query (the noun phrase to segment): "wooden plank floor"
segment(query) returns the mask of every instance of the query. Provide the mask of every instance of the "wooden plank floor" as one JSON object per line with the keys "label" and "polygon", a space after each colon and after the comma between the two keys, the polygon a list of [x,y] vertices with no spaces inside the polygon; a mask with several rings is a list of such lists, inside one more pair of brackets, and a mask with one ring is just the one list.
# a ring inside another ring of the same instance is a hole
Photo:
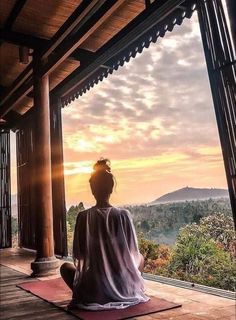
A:
{"label": "wooden plank floor", "polygon": [[25,320],[29,319],[34,320],[41,320],[54,319],[67,320],[78,319],[71,315],[70,315],[49,303],[48,303],[15,286],[19,283],[31,281],[38,281],[22,273],[14,270],[6,266],[0,265],[0,320]]}
{"label": "wooden plank floor", "polygon": [[[30,263],[35,259],[35,253],[22,249],[4,249],[0,251],[0,263],[2,264],[0,278],[0,320],[7,320],[36,319],[45,320],[54,319],[63,320],[78,319],[73,316],[38,298],[16,287],[16,284],[26,281],[37,281],[29,277],[31,273]],[[174,302],[182,304],[182,307],[171,310],[133,318],[133,320],[153,320],[157,319],[168,320],[236,320],[235,307],[235,300],[220,297],[210,294],[151,281],[145,279],[146,291],[148,295],[156,296]],[[40,278],[41,281],[59,277],[59,274],[53,276]]]}

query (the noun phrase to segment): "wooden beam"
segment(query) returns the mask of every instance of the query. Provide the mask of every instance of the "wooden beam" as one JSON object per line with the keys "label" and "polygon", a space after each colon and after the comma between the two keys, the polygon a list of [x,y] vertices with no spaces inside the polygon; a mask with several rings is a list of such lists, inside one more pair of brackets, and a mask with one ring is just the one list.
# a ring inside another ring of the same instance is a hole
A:
{"label": "wooden beam", "polygon": [[47,45],[48,45],[49,40],[44,39],[32,36],[32,35],[23,34],[18,32],[13,31],[4,29],[0,29],[0,40],[3,41],[14,44],[15,45],[24,46],[30,48],[39,50],[43,48]]}
{"label": "wooden beam", "polygon": [[6,129],[10,130],[9,126],[6,124],[0,122],[0,132],[2,130],[6,130]]}
{"label": "wooden beam", "polygon": [[55,96],[64,96],[70,92],[87,78],[91,75],[102,66],[107,64],[108,61],[118,53],[123,50],[131,43],[137,40],[140,36],[146,32],[160,21],[164,19],[169,14],[175,10],[177,6],[181,5],[185,0],[160,0],[152,3],[149,8],[144,11],[133,20],[124,28],[109,41],[100,49],[96,53],[95,59],[90,63],[79,67],[70,75],[61,82],[58,86],[53,89],[52,94]]}
{"label": "wooden beam", "polygon": [[230,26],[231,30],[232,40],[235,52],[236,54],[236,4],[235,0],[227,0],[225,1],[227,6],[228,15],[230,22]]}
{"label": "wooden beam", "polygon": [[[94,8],[88,13],[86,17],[86,21],[81,26],[77,26],[77,29],[75,34],[61,43],[60,44],[60,48],[58,48],[57,54],[53,55],[52,57],[42,70],[43,75],[49,74],[59,65],[74,52],[74,50],[80,46],[104,21],[126,0],[110,0],[108,1],[103,1],[104,3],[98,7]],[[45,54],[43,54],[41,58],[45,58]],[[57,47],[53,45],[54,49]]]}
{"label": "wooden beam", "polygon": [[32,73],[32,63],[30,63],[11,85],[6,92],[1,98],[0,109],[0,117],[6,114],[9,108],[13,108],[18,101],[19,101],[27,94],[31,91],[33,82],[32,81],[31,77]]}
{"label": "wooden beam", "polygon": [[151,4],[151,1],[149,0],[145,0],[145,5],[147,9]]}
{"label": "wooden beam", "polygon": [[23,99],[25,95],[26,95],[31,92],[31,88],[33,87],[33,80],[31,79],[27,82],[21,87],[19,89],[16,93],[12,93],[14,94],[9,98],[4,106],[4,108],[0,106],[0,117],[4,117],[9,111],[13,109],[13,107]]}
{"label": "wooden beam", "polygon": [[[60,96],[64,96],[87,78],[102,66],[106,66],[107,61],[121,51],[131,43],[139,38],[145,32],[167,16],[178,6],[182,4],[185,0],[160,0],[152,3],[149,8],[142,13],[130,23],[127,27],[123,29],[96,53],[96,58],[88,64],[83,65],[77,69],[59,85],[52,92]],[[79,46],[102,22],[100,21],[104,19],[123,1],[114,1],[110,0],[102,5],[95,16],[94,14],[88,17],[86,21],[82,20],[80,24],[78,32],[72,36],[67,40],[60,42],[61,47],[54,56],[50,57],[49,63],[45,63],[41,76],[50,73],[56,66],[70,55],[74,51],[76,46]],[[21,98],[32,90],[32,83],[29,78],[27,81],[22,84],[18,88],[14,94],[14,97],[9,98],[5,101],[0,108],[0,116],[6,114],[15,104],[15,102],[20,100]],[[55,44],[50,44],[54,47]]]}
{"label": "wooden beam", "polygon": [[[9,108],[13,103],[12,108],[13,108],[15,104],[19,102],[23,97],[25,95],[29,94],[32,90],[32,85],[33,83],[31,79],[32,71],[32,63],[30,63],[26,68],[17,78],[12,84],[10,87],[8,87],[4,88],[4,94],[1,95],[1,104],[4,105],[5,103],[5,108]],[[92,57],[94,57],[93,53],[84,49],[77,49],[70,57],[70,58],[81,61],[83,63],[91,61]],[[21,87],[21,90],[14,94],[17,90],[17,89]],[[0,115],[1,113],[1,106],[0,108]]]}
{"label": "wooden beam", "polygon": [[[0,41],[11,43],[11,44],[16,45],[27,47],[36,50],[41,50],[49,45],[50,40],[45,39],[13,31],[9,30],[0,29]],[[79,61],[86,61],[90,59],[94,58],[95,54],[94,52],[84,49],[77,48],[68,58],[73,59]]]}
{"label": "wooden beam", "polygon": [[20,12],[24,6],[27,0],[17,0],[6,21],[4,25],[4,29],[11,29]]}
{"label": "wooden beam", "polygon": [[80,61],[82,64],[86,62],[86,61],[90,61],[93,60],[96,55],[96,53],[83,49],[78,48],[78,49],[75,50],[70,56],[70,58]]}
{"label": "wooden beam", "polygon": [[[47,46],[48,46],[50,40],[45,39],[13,31],[9,30],[0,29],[0,41],[11,43],[11,44],[16,45],[27,47],[36,50],[41,50]],[[95,53],[91,51],[84,49],[77,48],[69,57],[69,58],[73,60],[80,61],[82,64],[86,61],[94,59],[95,55]],[[16,80],[17,83],[20,80]],[[8,89],[7,87],[3,89]],[[15,88],[15,83],[14,86]]]}
{"label": "wooden beam", "polygon": [[[27,66],[27,67],[17,78],[12,84],[10,87],[6,87],[5,86],[3,90],[1,90],[2,94],[0,95],[1,99],[1,104],[4,104],[8,99],[9,101],[8,96],[11,96],[28,78],[29,82],[29,85],[33,86],[32,85],[32,81],[30,81],[30,79],[32,72],[32,63]],[[94,59],[95,55],[93,52],[83,49],[77,49],[70,55],[69,59],[74,59],[81,62],[82,64],[87,63]],[[29,93],[32,91],[32,87],[27,89],[27,84],[22,90],[22,91],[27,90],[27,93],[25,93],[25,95]],[[6,106],[13,102],[14,99],[10,99],[9,103]],[[19,97],[15,103],[14,106],[20,99]],[[109,69],[109,66],[104,65],[104,67],[108,67]],[[0,113],[1,111],[1,106],[0,108]]]}
{"label": "wooden beam", "polygon": [[62,43],[75,28],[79,24],[83,25],[83,21],[87,19],[86,15],[90,14],[90,10],[91,11],[98,8],[96,7],[101,4],[100,3],[106,1],[104,0],[92,0],[94,1],[88,0],[84,0],[77,8],[61,27],[51,39],[49,43],[47,49],[46,47],[41,57],[42,59],[46,59],[56,48],[62,44]]}
{"label": "wooden beam", "polygon": [[2,118],[6,121],[6,125],[14,131],[14,130],[19,123],[23,117],[19,114],[16,112],[12,110],[7,114],[7,115]]}
{"label": "wooden beam", "polygon": [[[57,54],[54,55],[45,66],[42,71],[42,75],[50,74],[58,65],[73,53],[74,50],[100,25],[124,0],[95,0],[92,2],[93,6],[91,8],[91,1],[84,0],[76,10],[76,15],[73,13],[72,15],[59,30],[51,40],[49,45],[40,56],[42,60],[49,55],[54,50],[59,47]],[[0,105],[0,116],[4,115],[24,96],[32,90],[32,81],[28,81],[28,76],[32,75],[32,63],[26,69],[25,74],[19,76],[14,84],[3,98]],[[70,31],[75,30],[76,23],[79,24],[79,30],[69,41],[67,38],[69,29]],[[26,80],[22,85],[22,79],[26,79]],[[91,12],[89,13],[88,8]]]}
{"label": "wooden beam", "polygon": [[[9,88],[9,89],[6,93],[2,98],[0,104],[0,116],[2,116],[8,112],[9,108],[13,108],[17,102],[21,100],[21,98],[27,94],[32,90],[32,86],[33,82],[27,82],[28,78],[32,75],[33,65],[34,64],[30,63],[27,68],[23,71]],[[92,1],[84,0],[77,8],[62,26],[56,33],[50,42],[50,46],[48,45],[47,49],[44,50],[43,56],[45,57],[52,51],[51,47],[55,49],[55,43],[59,46],[61,42],[64,38],[63,37],[64,32],[68,36],[67,30],[70,26],[71,23],[73,26],[75,21],[80,22],[79,18],[83,12],[87,7],[90,7]],[[92,3],[95,3],[99,0],[94,0]],[[77,17],[79,21],[76,20]],[[14,101],[15,98],[15,103]]]}

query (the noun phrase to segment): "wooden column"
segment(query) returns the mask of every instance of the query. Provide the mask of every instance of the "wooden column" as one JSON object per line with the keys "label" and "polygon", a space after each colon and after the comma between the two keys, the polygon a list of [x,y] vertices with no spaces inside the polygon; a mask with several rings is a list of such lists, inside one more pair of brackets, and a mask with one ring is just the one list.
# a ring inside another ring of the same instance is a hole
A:
{"label": "wooden column", "polygon": [[50,105],[50,109],[51,129],[50,127],[51,135],[51,157],[52,187],[53,209],[53,226],[54,234],[55,252],[57,255],[66,256],[68,255],[67,244],[66,214],[65,193],[64,178],[63,155],[62,123],[61,116],[61,108],[56,101],[51,101]]}
{"label": "wooden column", "polygon": [[11,220],[11,196],[10,198],[11,191],[10,168],[10,130],[6,129],[0,127],[0,249],[12,247]]}
{"label": "wooden column", "polygon": [[236,71],[232,40],[229,35],[228,27],[226,22],[224,9],[222,1],[216,0],[207,1],[203,0],[197,0],[197,6],[199,23],[203,44],[208,72],[216,116],[225,168],[233,216],[236,230],[236,129],[236,120],[235,116],[236,102]]}
{"label": "wooden column", "polygon": [[31,265],[34,277],[54,273],[59,265],[59,260],[56,259],[54,253],[53,226],[52,200],[51,163],[50,129],[49,89],[49,80],[48,76],[41,76],[40,71],[42,67],[41,61],[34,55],[34,67],[33,71],[34,87],[35,126],[35,157],[34,161],[35,199],[37,207],[36,210],[36,247],[37,251],[36,260]]}
{"label": "wooden column", "polygon": [[226,0],[226,2],[228,13],[229,18],[230,22],[232,38],[234,49],[236,54],[236,1],[234,0]]}

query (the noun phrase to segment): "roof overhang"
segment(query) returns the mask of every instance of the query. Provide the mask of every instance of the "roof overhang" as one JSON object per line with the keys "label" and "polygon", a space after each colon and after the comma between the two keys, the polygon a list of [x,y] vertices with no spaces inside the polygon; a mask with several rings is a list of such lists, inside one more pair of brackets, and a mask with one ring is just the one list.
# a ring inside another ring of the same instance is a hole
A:
{"label": "roof overhang", "polygon": [[[114,0],[74,1],[79,5],[70,8],[71,14],[67,12],[68,18],[63,20],[61,16],[63,12],[64,0],[59,1],[59,14],[52,15],[51,22],[59,20],[61,25],[55,33],[53,28],[43,26],[40,30],[36,28],[26,33],[27,24],[32,25],[34,20],[43,19],[45,14],[48,18],[47,5],[44,12],[40,12],[40,4],[43,0],[34,2],[34,12],[28,21],[24,19],[28,12],[32,12],[31,0],[15,1],[15,5],[10,10],[6,10],[0,20],[1,32],[1,54],[3,58],[0,63],[0,67],[4,70],[4,60],[13,66],[6,78],[1,74],[0,81],[2,88],[0,107],[0,117],[11,127],[15,126],[29,110],[33,108],[33,62],[30,56],[28,65],[19,64],[19,57],[16,53],[19,48],[28,48],[29,55],[36,56],[45,62],[40,75],[50,75],[50,99],[52,103],[56,103],[63,107],[89,90],[96,84],[139,53],[152,42],[156,42],[159,37],[163,37],[167,31],[172,31],[175,26],[181,24],[185,18],[190,18],[195,8],[195,0],[158,0],[154,1]],[[7,1],[2,1],[1,6],[6,5]],[[41,29],[45,30],[45,34],[40,34]]]}

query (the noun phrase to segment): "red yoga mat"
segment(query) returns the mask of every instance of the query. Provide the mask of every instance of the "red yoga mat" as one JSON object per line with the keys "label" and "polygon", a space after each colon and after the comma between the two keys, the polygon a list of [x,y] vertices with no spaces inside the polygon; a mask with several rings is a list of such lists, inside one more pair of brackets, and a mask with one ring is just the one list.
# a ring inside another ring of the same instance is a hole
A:
{"label": "red yoga mat", "polygon": [[182,305],[173,303],[166,300],[153,297],[147,302],[143,303],[123,309],[115,309],[103,311],[91,311],[79,309],[67,310],[67,305],[71,298],[71,291],[60,277],[56,279],[43,281],[27,282],[17,285],[19,287],[27,291],[48,302],[52,303],[58,307],[61,308],[79,318],[85,320],[101,320],[105,319],[110,320],[117,320],[126,319],[167,310],[179,307]]}

